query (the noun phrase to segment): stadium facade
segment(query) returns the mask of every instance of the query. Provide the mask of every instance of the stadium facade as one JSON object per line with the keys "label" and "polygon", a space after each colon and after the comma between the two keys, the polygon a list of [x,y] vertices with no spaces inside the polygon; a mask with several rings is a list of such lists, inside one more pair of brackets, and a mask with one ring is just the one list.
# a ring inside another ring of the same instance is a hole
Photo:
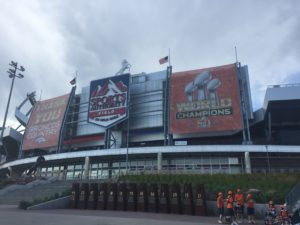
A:
{"label": "stadium facade", "polygon": [[[22,174],[36,163],[38,157],[42,155],[45,159],[39,172],[44,176],[57,176],[69,179],[101,179],[114,177],[124,173],[210,173],[239,173],[300,172],[299,160],[300,156],[300,85],[274,85],[267,88],[263,107],[253,113],[249,81],[248,67],[235,63],[230,65],[173,73],[172,66],[161,72],[133,74],[121,74],[91,81],[89,86],[82,88],[81,93],[76,93],[76,85],[72,87],[70,93],[43,101],[35,101],[34,95],[28,94],[26,99],[16,110],[16,118],[26,127],[24,135],[11,128],[6,128],[4,134],[0,171],[11,168],[14,174]],[[33,106],[29,113],[21,112],[26,100]]]}

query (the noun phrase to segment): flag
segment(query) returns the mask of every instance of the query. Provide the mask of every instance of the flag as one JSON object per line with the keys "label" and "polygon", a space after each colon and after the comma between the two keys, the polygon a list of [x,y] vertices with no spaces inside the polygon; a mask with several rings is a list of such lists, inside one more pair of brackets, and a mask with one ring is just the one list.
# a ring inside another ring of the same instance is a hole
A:
{"label": "flag", "polygon": [[167,61],[168,63],[168,56],[165,57],[160,59],[159,58],[159,63],[162,64],[166,63]]}
{"label": "flag", "polygon": [[77,77],[73,78],[70,82],[71,85],[75,85],[76,83],[76,78]]}

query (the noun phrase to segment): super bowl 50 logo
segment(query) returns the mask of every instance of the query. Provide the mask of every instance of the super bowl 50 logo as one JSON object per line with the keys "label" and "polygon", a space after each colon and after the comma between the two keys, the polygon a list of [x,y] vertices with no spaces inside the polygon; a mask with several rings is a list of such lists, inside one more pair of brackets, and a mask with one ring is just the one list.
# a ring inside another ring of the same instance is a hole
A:
{"label": "super bowl 50 logo", "polygon": [[121,120],[127,116],[128,95],[129,85],[129,74],[124,74],[126,75],[122,75],[108,78],[94,81],[91,82],[90,90],[90,94],[89,111],[88,116],[89,122],[91,122],[104,127],[108,127],[112,125]]}

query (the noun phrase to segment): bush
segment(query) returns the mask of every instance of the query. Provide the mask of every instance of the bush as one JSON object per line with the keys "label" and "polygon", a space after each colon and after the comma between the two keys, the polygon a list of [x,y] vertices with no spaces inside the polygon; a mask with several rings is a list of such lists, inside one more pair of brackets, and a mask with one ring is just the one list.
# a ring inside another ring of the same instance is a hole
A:
{"label": "bush", "polygon": [[218,192],[222,192],[226,198],[227,191],[231,189],[234,193],[237,188],[241,188],[244,193],[251,189],[257,189],[262,191],[253,193],[257,203],[265,203],[272,199],[277,204],[283,203],[287,194],[300,179],[300,174],[241,174],[237,175],[225,174],[216,174],[212,175],[206,174],[174,174],[176,175],[168,174],[153,174],[151,175],[126,175],[119,178],[120,181],[154,183],[169,183],[167,184],[177,183],[182,184],[191,182],[194,187],[197,184],[204,184],[208,200],[216,200],[216,196]]}
{"label": "bush", "polygon": [[31,206],[31,203],[27,201],[23,201],[19,202],[18,208],[26,210],[27,208]]}

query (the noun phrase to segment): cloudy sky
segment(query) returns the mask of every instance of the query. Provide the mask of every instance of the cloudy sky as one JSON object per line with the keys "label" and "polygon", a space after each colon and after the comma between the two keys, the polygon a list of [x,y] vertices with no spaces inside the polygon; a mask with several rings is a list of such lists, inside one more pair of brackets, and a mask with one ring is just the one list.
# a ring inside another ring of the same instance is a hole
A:
{"label": "cloudy sky", "polygon": [[0,70],[1,74],[0,87],[0,122],[2,122],[8,97],[11,80],[6,72],[9,68],[9,61],[14,60],[25,67],[25,78],[21,80],[16,80],[11,101],[8,125],[13,125],[13,116],[15,108],[29,92],[37,91],[37,99],[45,99],[55,97],[69,92],[71,87],[69,82],[74,76],[76,69],[79,73],[78,82],[78,90],[89,85],[90,80],[97,79],[115,74],[119,70],[121,61],[126,58],[132,65],[131,73],[152,72],[165,69],[166,65],[159,65],[158,59],[167,55],[170,47],[173,71],[181,71],[223,65],[235,62],[234,46],[237,46],[239,62],[249,67],[253,106],[255,110],[261,107],[267,85],[293,83],[300,83],[300,1],[294,0],[247,0],[243,1],[233,0],[142,0],[31,0],[0,0]]}

